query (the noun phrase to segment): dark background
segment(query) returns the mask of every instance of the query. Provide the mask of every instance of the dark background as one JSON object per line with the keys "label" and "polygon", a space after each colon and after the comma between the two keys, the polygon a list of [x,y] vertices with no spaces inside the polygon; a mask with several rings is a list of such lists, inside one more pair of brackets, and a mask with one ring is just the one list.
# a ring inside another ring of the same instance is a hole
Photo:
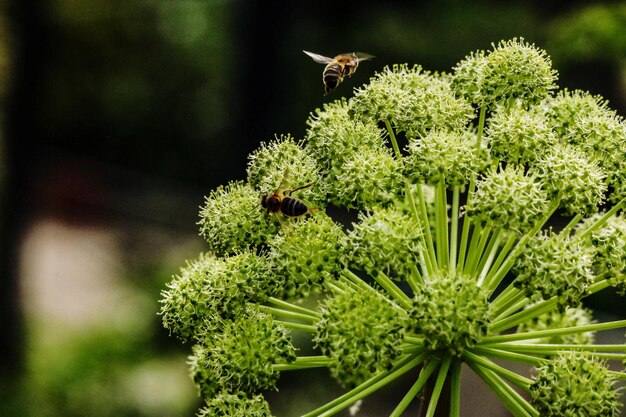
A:
{"label": "dark background", "polygon": [[[622,116],[626,108],[626,2],[605,2],[590,6],[584,1],[458,1],[318,2],[308,5],[285,1],[115,0],[17,0],[0,2],[0,92],[2,99],[0,246],[0,416],[117,415],[140,416],[193,415],[197,399],[184,374],[187,349],[166,335],[157,316],[159,292],[182,264],[204,249],[196,228],[198,208],[209,190],[230,180],[244,178],[248,153],[276,134],[289,133],[302,139],[308,114],[328,101],[347,95],[385,65],[416,62],[429,70],[447,71],[473,49],[489,49],[492,42],[521,36],[547,50],[555,62],[561,87],[580,88],[606,97]],[[376,56],[329,97],[322,97],[321,67],[303,54],[302,49],[330,56],[347,51],[364,51]]]}

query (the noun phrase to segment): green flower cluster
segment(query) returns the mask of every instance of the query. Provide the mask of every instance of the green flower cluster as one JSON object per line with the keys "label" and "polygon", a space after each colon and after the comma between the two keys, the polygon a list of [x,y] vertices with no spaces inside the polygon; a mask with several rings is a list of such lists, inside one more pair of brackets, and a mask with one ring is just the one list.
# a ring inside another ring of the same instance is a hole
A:
{"label": "green flower cluster", "polygon": [[570,416],[605,417],[617,417],[619,413],[618,391],[614,385],[615,378],[607,368],[605,363],[592,355],[578,352],[562,353],[555,359],[538,368],[535,380],[530,387],[530,391],[533,402],[541,416],[553,417]]}
{"label": "green flower cluster", "polygon": [[[621,211],[626,197],[626,124],[601,98],[582,91],[557,91],[556,74],[546,53],[521,39],[513,39],[470,54],[447,73],[431,73],[418,66],[393,65],[376,74],[349,99],[341,98],[312,112],[303,141],[285,134],[262,144],[249,157],[246,181],[235,181],[210,192],[200,212],[200,233],[208,242],[207,252],[184,267],[163,292],[161,313],[164,326],[181,339],[193,343],[190,364],[193,378],[206,403],[199,416],[272,416],[262,392],[280,387],[280,373],[326,367],[333,379],[350,390],[312,411],[302,410],[304,417],[334,416],[403,375],[414,375],[414,383],[389,415],[399,417],[414,399],[422,397],[430,416],[442,401],[449,402],[450,417],[462,416],[460,367],[464,364],[476,374],[514,416],[614,416],[618,407],[615,379],[626,379],[624,372],[609,372],[604,359],[626,361],[626,344],[601,345],[594,340],[597,332],[626,327],[626,320],[595,322],[590,311],[581,308],[584,298],[610,287],[626,293],[626,219]],[[538,369],[531,379],[506,367],[513,360]],[[558,216],[568,224],[552,231],[551,220]],[[308,347],[297,351],[291,343],[292,336]]]}
{"label": "green flower cluster", "polygon": [[394,308],[393,303],[372,290],[357,289],[338,292],[326,300],[321,309],[322,316],[317,325],[317,330],[313,340],[322,353],[331,358],[330,372],[343,385],[353,387],[359,385],[379,372],[391,369],[393,362],[401,353],[400,349],[404,334],[403,317],[400,311]]}
{"label": "green flower cluster", "polygon": [[485,289],[478,286],[476,280],[471,277],[462,275],[439,277],[423,287],[415,294],[409,320],[414,331],[423,336],[423,343],[425,348],[431,351],[442,351],[459,358],[466,349],[475,346],[487,333],[490,322],[490,308],[488,300],[488,294]]}

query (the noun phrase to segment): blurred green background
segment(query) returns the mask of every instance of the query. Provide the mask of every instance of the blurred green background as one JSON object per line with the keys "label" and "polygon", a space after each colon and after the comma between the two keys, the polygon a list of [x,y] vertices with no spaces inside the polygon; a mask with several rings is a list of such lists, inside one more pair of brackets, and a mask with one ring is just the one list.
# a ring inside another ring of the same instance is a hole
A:
{"label": "blurred green background", "polygon": [[[0,85],[2,137],[0,143],[0,249],[0,416],[193,416],[199,403],[185,363],[189,349],[168,336],[157,317],[159,292],[187,258],[194,258],[204,248],[196,230],[197,210],[209,190],[232,179],[244,178],[247,154],[275,134],[290,133],[301,139],[308,114],[324,103],[346,95],[388,63],[417,63],[430,70],[448,70],[473,49],[489,49],[492,42],[521,36],[547,50],[560,74],[559,86],[602,94],[621,115],[626,114],[626,2],[540,1],[369,1],[313,2],[209,0],[2,0],[0,19]],[[303,49],[330,56],[355,49],[377,55],[329,97],[322,97],[321,67],[302,54]],[[308,373],[305,381],[288,378],[272,405],[276,416],[295,416],[298,402],[320,403],[329,395],[324,386],[307,382],[318,375]],[[591,300],[611,314],[624,314],[624,306],[610,294],[608,299]],[[372,406],[359,415],[379,415]],[[495,410],[488,415],[507,415]],[[297,394],[304,386],[307,396]]]}

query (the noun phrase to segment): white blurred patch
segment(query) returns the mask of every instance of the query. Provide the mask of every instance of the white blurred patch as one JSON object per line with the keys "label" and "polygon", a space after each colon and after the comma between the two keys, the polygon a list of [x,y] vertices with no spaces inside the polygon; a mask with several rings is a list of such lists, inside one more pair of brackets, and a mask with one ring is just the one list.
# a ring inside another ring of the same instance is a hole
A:
{"label": "white blurred patch", "polygon": [[349,408],[349,411],[351,416],[355,416],[360,411],[363,400],[359,400]]}

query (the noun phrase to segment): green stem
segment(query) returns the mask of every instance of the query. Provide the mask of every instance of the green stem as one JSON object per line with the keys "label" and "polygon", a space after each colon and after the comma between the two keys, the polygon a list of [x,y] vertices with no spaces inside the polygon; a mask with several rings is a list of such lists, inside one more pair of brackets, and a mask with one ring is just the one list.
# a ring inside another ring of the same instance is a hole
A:
{"label": "green stem", "polygon": [[277,371],[286,371],[306,369],[322,367],[328,367],[332,361],[332,359],[328,357],[324,356],[309,356],[307,357],[297,357],[293,363],[288,363],[272,364],[272,370]]}
{"label": "green stem", "polygon": [[385,123],[393,149],[397,159],[402,162],[402,157],[397,141],[394,130],[393,129],[389,120],[385,119]]}
{"label": "green stem", "polygon": [[263,305],[259,305],[260,310],[271,314],[277,316],[298,320],[302,320],[311,323],[318,321],[320,319],[317,317],[313,317],[309,315],[297,312],[289,311],[278,308]]}
{"label": "green stem", "polygon": [[501,319],[509,316],[517,312],[523,308],[531,302],[531,301],[523,292],[516,297],[511,300],[510,307],[505,310],[501,313],[497,315],[496,320],[500,320]]}
{"label": "green stem", "polygon": [[487,245],[487,242],[491,242],[496,243],[494,238],[492,233],[491,235],[492,227],[489,223],[481,232],[478,244],[474,249],[474,253],[470,255],[472,260],[471,268],[466,268],[467,272],[472,275],[475,275],[478,269],[480,269],[480,265],[484,260],[486,263],[486,255],[490,249],[485,249]]}
{"label": "green stem", "polygon": [[455,360],[452,365],[451,376],[451,385],[450,389],[451,393],[450,398],[450,417],[460,417],[460,409],[461,387],[461,365],[463,363],[459,360]]}
{"label": "green stem", "polygon": [[364,291],[368,291],[372,293],[378,297],[386,302],[395,309],[404,315],[406,315],[406,310],[401,307],[396,303],[391,300],[379,291],[369,285],[349,269],[345,268],[341,276],[349,283],[358,289]]}
{"label": "green stem", "polygon": [[413,292],[413,293],[417,293],[419,290],[419,286],[424,284],[424,279],[421,275],[416,265],[414,264],[412,265],[411,266],[411,274],[407,276],[407,281]]}
{"label": "green stem", "polygon": [[511,301],[515,299],[521,294],[525,297],[525,292],[516,287],[512,284],[509,284],[491,303],[492,308],[494,308],[494,313],[500,315],[501,311],[509,307],[515,301]]}
{"label": "green stem", "polygon": [[524,310],[503,319],[492,322],[489,328],[489,333],[495,334],[515,326],[521,323],[532,319],[553,309],[557,304],[558,300],[556,296],[546,300],[542,301]]}
{"label": "green stem", "polygon": [[425,384],[431,375],[440,364],[440,360],[431,360],[421,371],[419,377],[400,402],[390,415],[390,417],[399,417],[413,400],[414,400]]}
{"label": "green stem", "polygon": [[486,107],[487,106],[483,105],[480,110],[477,131],[476,145],[475,145],[477,149],[480,149],[482,140],[486,117]]}
{"label": "green stem", "polygon": [[516,373],[498,365],[486,358],[475,354],[469,351],[465,351],[463,355],[467,361],[472,361],[479,365],[492,371],[507,379],[515,385],[527,392],[529,391],[529,386],[533,381]]}
{"label": "green stem", "polygon": [[518,239],[518,236],[514,233],[510,233],[508,238],[505,244],[502,248],[496,260],[490,268],[487,276],[489,276],[492,271],[497,271],[500,267],[509,254],[513,246]]}
{"label": "green stem", "polygon": [[523,236],[504,262],[501,267],[496,270],[494,268],[488,275],[485,280],[485,286],[490,292],[494,291],[511,268],[512,268],[517,257],[521,254],[527,243],[542,227],[550,218],[561,202],[556,199],[551,205],[542,219],[534,226],[532,230]]}
{"label": "green stem", "polygon": [[392,369],[385,372],[381,372],[345,394],[326,404],[321,407],[302,416],[303,417],[329,417],[350,406],[359,400],[367,396],[381,388],[422,363],[428,354],[424,353],[416,356],[410,356],[400,359]]}
{"label": "green stem", "polygon": [[454,276],[455,272],[457,260],[458,230],[460,190],[460,185],[455,185],[453,189],[452,209],[451,214],[450,250],[449,269],[450,276]]}
{"label": "green stem", "polygon": [[462,271],[467,272],[471,271],[472,267],[475,262],[475,256],[476,248],[478,244],[483,231],[483,226],[479,223],[474,225],[472,232],[472,236],[470,242],[465,262],[465,265]]}
{"label": "green stem", "polygon": [[462,271],[464,270],[465,256],[467,248],[467,242],[469,233],[469,229],[471,221],[466,212],[470,205],[475,189],[475,179],[473,175],[469,185],[468,192],[465,207],[465,213],[463,217],[463,226],[461,238],[459,246],[460,250],[458,257],[457,270]]}
{"label": "green stem", "polygon": [[582,216],[584,215],[579,213],[571,219],[569,223],[565,226],[563,230],[561,230],[560,234],[569,234],[573,228],[577,225],[584,216]]}
{"label": "green stem", "polygon": [[507,384],[496,374],[492,371],[472,362],[468,362],[468,364],[474,371],[494,392],[500,399],[510,412],[516,417],[538,417],[539,413],[518,393]]}
{"label": "green stem", "polygon": [[500,241],[502,237],[503,231],[502,229],[498,229],[492,236],[488,245],[484,253],[489,255],[485,256],[484,254],[477,269],[481,271],[478,283],[479,286],[483,285],[484,280],[487,274],[490,269],[495,256],[499,249]]}
{"label": "green stem", "polygon": [[447,356],[442,362],[432,394],[430,397],[429,403],[426,414],[426,417],[432,417],[435,415],[435,411],[446,379],[448,375],[448,370],[450,366],[451,362],[451,356]]}
{"label": "green stem", "polygon": [[442,174],[440,179],[436,186],[436,209],[437,253],[438,265],[441,270],[446,269],[449,260],[448,247],[449,240],[448,237],[448,224],[447,201],[445,178],[444,174]]}
{"label": "green stem", "polygon": [[533,365],[534,366],[538,366],[542,364],[545,360],[537,357],[516,352],[512,352],[507,350],[497,349],[492,346],[476,346],[472,348],[472,352],[495,358],[501,359],[509,361]]}
{"label": "green stem", "polygon": [[[593,354],[599,356],[606,355],[610,355],[612,359],[622,359],[626,358],[626,345],[591,345],[569,344],[546,344],[512,343],[501,343],[490,345],[497,349],[518,353],[524,353],[533,355],[555,355],[561,352],[568,351],[583,352],[593,352]],[[624,353],[608,353],[611,352],[619,352],[624,350]]]}
{"label": "green stem", "polygon": [[270,303],[287,310],[289,310],[303,314],[306,314],[315,318],[320,318],[321,314],[318,312],[301,306],[297,306],[288,302],[279,299],[271,296],[268,300]]}
{"label": "green stem", "polygon": [[427,210],[422,188],[419,184],[417,188],[419,206],[420,210],[424,234],[426,245],[427,252],[430,262],[431,268],[429,272],[431,276],[434,271],[434,269],[437,263],[434,245],[432,235],[430,229],[430,224]]}
{"label": "green stem", "polygon": [[[486,336],[481,340],[481,344],[488,344],[509,342],[522,340],[535,339],[547,337],[559,336],[605,330],[621,328],[626,327],[626,320],[620,320],[618,321],[604,322],[565,328],[543,330],[524,332],[502,335]],[[626,345],[618,345],[623,346],[626,350]],[[529,309],[524,311],[529,311]]]}
{"label": "green stem", "polygon": [[317,327],[312,325],[308,325],[297,323],[290,322],[279,320],[275,320],[275,322],[283,326],[288,329],[293,330],[303,331],[305,332],[314,333],[317,331]]}
{"label": "green stem", "polygon": [[412,302],[411,300],[393,281],[382,272],[378,272],[374,278],[396,301],[399,304],[403,307],[408,310],[412,307]]}
{"label": "green stem", "polygon": [[580,232],[580,234],[576,235],[576,239],[584,239],[588,235],[602,226],[620,209],[626,200],[626,198],[624,198],[615,205],[600,218],[595,222]]}

